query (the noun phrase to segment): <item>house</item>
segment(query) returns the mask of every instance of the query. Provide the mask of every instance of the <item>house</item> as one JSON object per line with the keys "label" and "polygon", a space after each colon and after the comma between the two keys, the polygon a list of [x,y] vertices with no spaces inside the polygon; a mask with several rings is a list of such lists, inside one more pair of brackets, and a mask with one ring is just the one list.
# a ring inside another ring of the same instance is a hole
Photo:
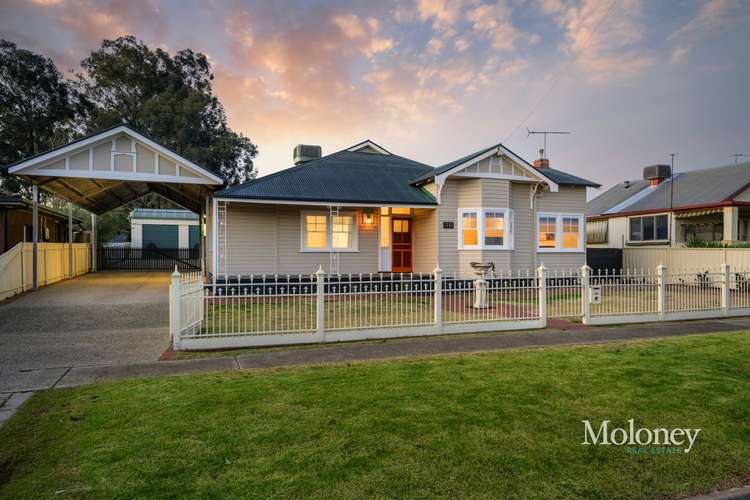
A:
{"label": "house", "polygon": [[472,262],[493,262],[497,270],[532,270],[543,262],[549,268],[578,268],[585,263],[585,232],[586,188],[600,185],[552,168],[545,157],[530,164],[501,144],[496,144],[436,168],[396,155],[369,140],[323,157],[319,146],[296,146],[293,167],[215,193],[209,219],[209,267],[215,276],[313,273],[320,265],[327,273],[432,272],[436,267],[465,276],[473,276]]}
{"label": "house", "polygon": [[698,240],[731,244],[750,240],[750,162],[672,174],[669,165],[656,165],[644,168],[643,179],[621,182],[587,203],[587,239],[589,248],[664,247],[681,247],[694,240]]}
{"label": "house", "polygon": [[156,209],[136,208],[130,212],[131,230],[131,248],[160,248],[164,249],[183,248],[198,248],[200,244],[200,227],[199,215],[188,210],[178,209]]}
{"label": "house", "polygon": [[[32,226],[32,204],[30,200],[25,199],[19,194],[0,192],[0,254],[4,253],[19,243],[32,241],[33,237]],[[68,214],[50,207],[39,205],[38,242],[68,242]],[[74,243],[77,238],[82,241],[86,238],[80,227],[82,220],[75,216],[73,220],[74,228]]]}

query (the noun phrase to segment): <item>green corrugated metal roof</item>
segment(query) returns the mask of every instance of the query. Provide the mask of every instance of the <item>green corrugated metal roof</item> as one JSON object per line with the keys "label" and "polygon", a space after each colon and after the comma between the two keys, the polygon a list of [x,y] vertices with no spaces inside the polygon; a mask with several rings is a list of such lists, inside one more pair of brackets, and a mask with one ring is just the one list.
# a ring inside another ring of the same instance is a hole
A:
{"label": "green corrugated metal roof", "polygon": [[275,201],[324,202],[383,204],[423,205],[429,206],[436,205],[436,199],[425,190],[411,185],[410,180],[433,170],[431,167],[397,155],[354,152],[344,150],[246,183],[219,191],[216,196],[220,198],[240,198]]}
{"label": "green corrugated metal roof", "polygon": [[199,220],[199,215],[191,211],[179,209],[153,209],[137,208],[130,212],[131,219],[148,219],[152,220],[156,219],[169,220]]}
{"label": "green corrugated metal roof", "polygon": [[578,186],[593,187],[597,188],[602,185],[576,176],[568,173],[551,168],[545,168],[541,171],[544,175],[559,185],[568,186]]}

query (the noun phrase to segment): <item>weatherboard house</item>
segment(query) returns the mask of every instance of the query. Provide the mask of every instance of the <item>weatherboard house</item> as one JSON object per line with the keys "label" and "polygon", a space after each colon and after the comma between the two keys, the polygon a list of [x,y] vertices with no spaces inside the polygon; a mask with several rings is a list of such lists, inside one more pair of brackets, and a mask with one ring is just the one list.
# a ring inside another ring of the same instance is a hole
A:
{"label": "weatherboard house", "polygon": [[6,171],[60,196],[99,215],[153,191],[198,214],[202,268],[216,280],[254,274],[309,274],[321,267],[328,273],[430,273],[437,267],[458,275],[473,276],[472,262],[493,263],[497,270],[531,270],[543,262],[547,268],[578,268],[585,263],[586,189],[598,184],[552,168],[544,157],[531,164],[499,143],[435,168],[392,153],[369,140],[323,157],[319,146],[296,146],[293,167],[235,186],[224,188],[220,174],[209,166],[197,164],[127,125],[118,125],[6,167]]}
{"label": "weatherboard house", "polygon": [[331,273],[432,272],[435,268],[465,276],[473,276],[471,262],[494,263],[496,270],[523,270],[536,268],[542,261],[549,268],[578,268],[585,263],[585,226],[586,188],[599,185],[550,167],[547,159],[536,160],[533,166],[499,143],[435,168],[395,154],[369,140],[323,157],[318,146],[297,146],[294,151],[294,167],[215,193],[214,202],[218,231],[211,231],[218,254],[213,256],[213,265],[219,275],[310,273],[321,267]]}

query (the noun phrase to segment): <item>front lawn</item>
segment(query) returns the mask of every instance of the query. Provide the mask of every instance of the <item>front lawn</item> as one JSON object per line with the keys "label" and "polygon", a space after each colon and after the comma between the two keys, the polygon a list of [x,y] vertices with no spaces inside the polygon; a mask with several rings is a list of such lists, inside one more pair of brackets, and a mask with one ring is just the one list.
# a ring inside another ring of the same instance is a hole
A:
{"label": "front lawn", "polygon": [[[502,352],[461,356],[129,381],[38,393],[0,431],[0,497],[246,497],[410,497],[417,496],[642,498],[687,495],[750,481],[750,332],[582,347]],[[703,428],[691,453],[632,454],[625,446],[582,446],[584,418],[597,424],[605,418],[622,427],[633,417],[639,427]]]}

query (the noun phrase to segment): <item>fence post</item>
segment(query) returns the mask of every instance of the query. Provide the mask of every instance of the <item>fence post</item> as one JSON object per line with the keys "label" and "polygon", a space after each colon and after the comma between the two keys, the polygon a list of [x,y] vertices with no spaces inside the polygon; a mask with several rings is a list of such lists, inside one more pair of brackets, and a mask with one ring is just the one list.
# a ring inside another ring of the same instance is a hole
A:
{"label": "fence post", "polygon": [[537,268],[538,282],[538,310],[539,316],[545,327],[547,326],[547,284],[546,280],[547,276],[547,270],[543,263]]}
{"label": "fence post", "polygon": [[170,332],[173,343],[173,350],[180,350],[180,320],[181,316],[180,305],[181,292],[180,287],[180,274],[175,265],[175,269],[171,276],[170,293]]}
{"label": "fence post", "polygon": [[581,271],[582,297],[581,295],[582,313],[582,321],[585,325],[590,323],[590,303],[589,299],[590,295],[590,274],[592,269],[587,265],[580,267]]}
{"label": "fence post", "polygon": [[657,300],[658,302],[657,309],[659,320],[664,320],[666,312],[666,277],[667,267],[661,263],[656,267],[658,289]]}
{"label": "fence post", "polygon": [[317,282],[317,312],[316,316],[317,320],[317,334],[324,338],[325,330],[324,305],[325,293],[324,295],[325,279],[326,274],[321,264],[315,274]]}
{"label": "fence post", "polygon": [[443,330],[442,311],[442,282],[443,270],[438,266],[433,270],[434,276],[434,315],[436,327],[436,333],[441,335]]}
{"label": "fence post", "polygon": [[722,283],[721,307],[724,316],[728,316],[731,305],[730,286],[731,286],[730,267],[725,261],[721,267],[723,276]]}

